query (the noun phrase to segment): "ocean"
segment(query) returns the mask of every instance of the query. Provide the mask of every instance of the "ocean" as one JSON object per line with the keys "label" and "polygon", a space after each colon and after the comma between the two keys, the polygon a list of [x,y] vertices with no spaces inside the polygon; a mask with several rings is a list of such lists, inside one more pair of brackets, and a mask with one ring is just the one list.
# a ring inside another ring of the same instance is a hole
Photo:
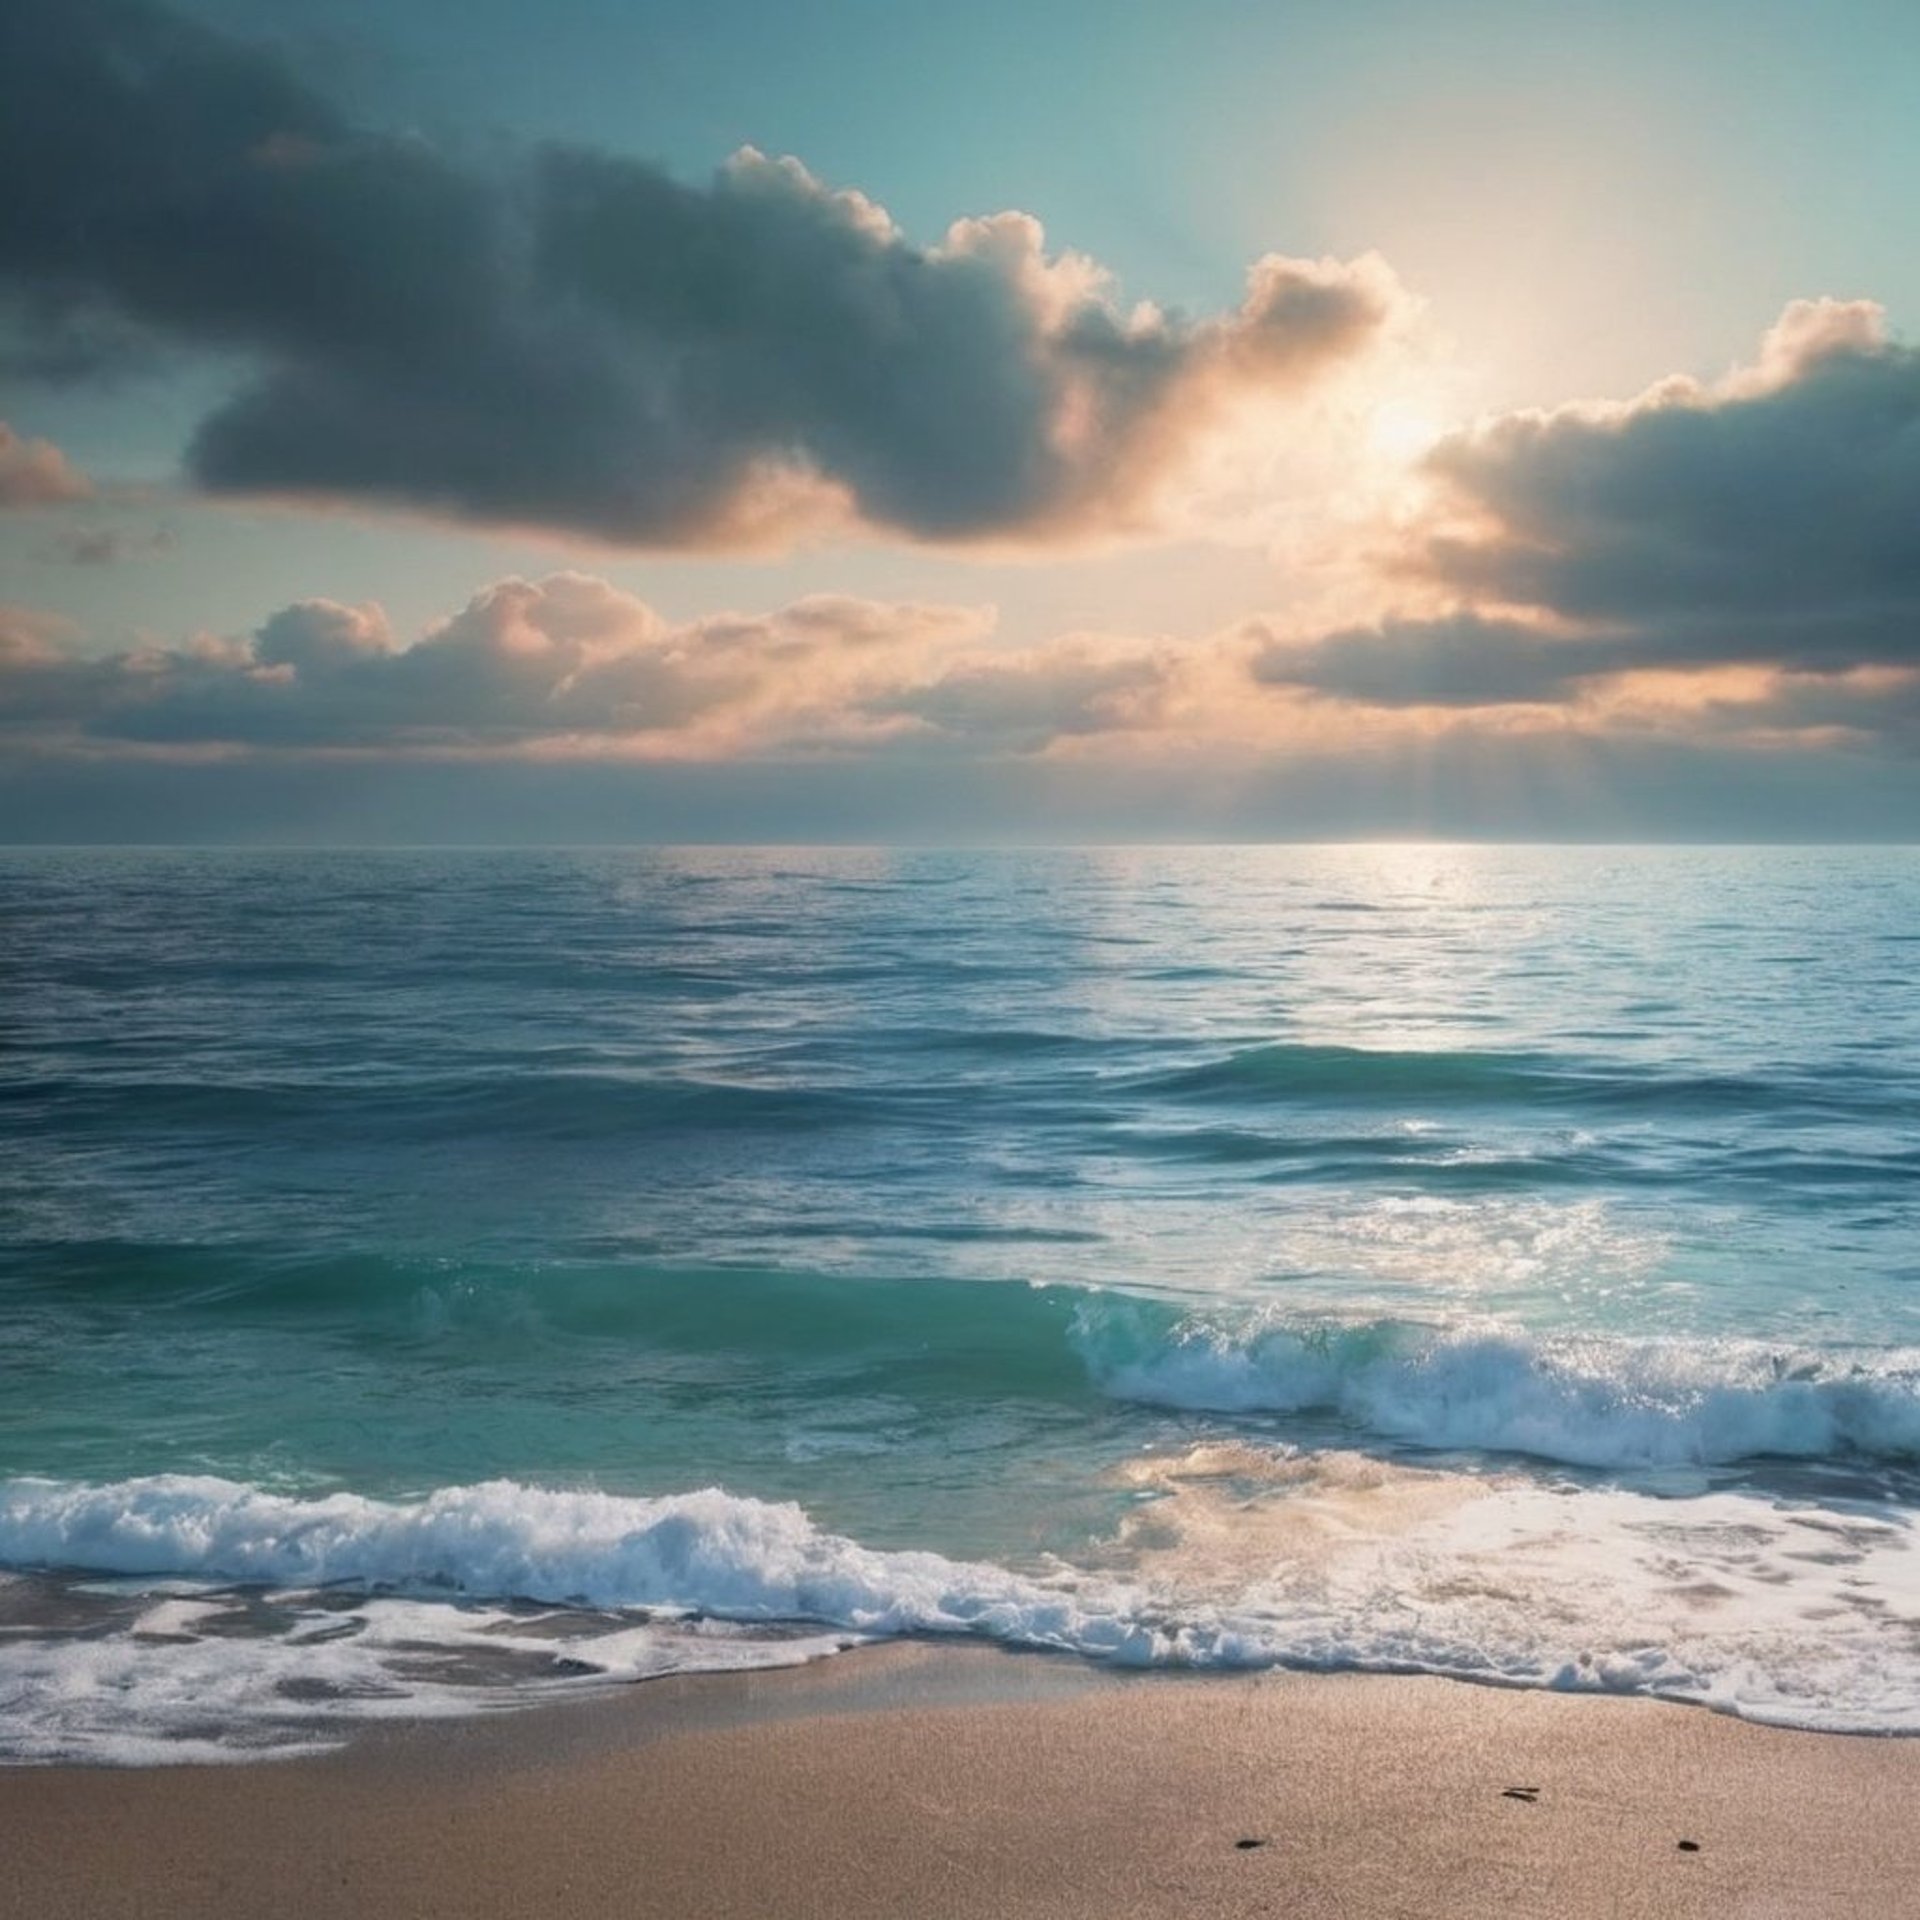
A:
{"label": "ocean", "polygon": [[1920,851],[1393,846],[1058,851],[5,852],[0,873],[0,1758],[135,1763],[253,1759],[338,1743],[368,1720],[492,1712],[652,1675],[811,1661],[893,1635],[971,1636],[1122,1666],[1430,1672],[1499,1685],[1644,1693],[1808,1729],[1920,1732]]}

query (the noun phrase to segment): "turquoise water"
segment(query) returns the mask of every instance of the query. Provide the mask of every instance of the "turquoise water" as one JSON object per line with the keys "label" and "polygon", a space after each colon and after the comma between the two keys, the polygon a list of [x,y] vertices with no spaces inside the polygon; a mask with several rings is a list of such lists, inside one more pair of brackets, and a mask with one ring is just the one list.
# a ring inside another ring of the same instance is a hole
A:
{"label": "turquoise water", "polygon": [[1920,1728],[1920,994],[1920,853],[1391,847],[1052,852],[10,853],[0,860],[0,1557],[0,1718],[15,1757],[196,1758],[294,1747],[370,1714],[464,1711],[627,1674],[803,1658],[880,1632],[966,1632],[1134,1662],[1406,1667],[1523,1684],[1644,1689],[1806,1726]]}

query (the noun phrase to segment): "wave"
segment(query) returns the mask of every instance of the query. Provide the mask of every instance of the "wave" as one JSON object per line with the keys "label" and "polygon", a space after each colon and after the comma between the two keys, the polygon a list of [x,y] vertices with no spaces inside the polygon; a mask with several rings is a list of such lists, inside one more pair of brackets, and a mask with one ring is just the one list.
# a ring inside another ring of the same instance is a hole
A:
{"label": "wave", "polygon": [[1674,1073],[1563,1054],[1487,1049],[1400,1049],[1283,1042],[1243,1047],[1212,1060],[1145,1076],[1133,1084],[1134,1092],[1214,1103],[1255,1105],[1277,1102],[1364,1106],[1413,1102],[1429,1108],[1515,1106],[1676,1118],[1745,1113],[1776,1118],[1797,1112],[1846,1114],[1902,1111],[1912,1096],[1904,1077],[1854,1073],[1843,1088],[1829,1073]]}
{"label": "wave", "polygon": [[801,1269],[459,1266],[368,1257],[294,1261],[100,1241],[39,1258],[8,1285],[64,1303],[253,1323],[287,1319],[349,1328],[358,1343],[429,1350],[445,1361],[591,1342],[643,1356],[703,1355],[817,1379],[823,1393],[856,1393],[867,1380],[926,1400],[995,1406],[1010,1398],[1082,1408],[1099,1398],[1197,1414],[1338,1425],[1359,1445],[1528,1456],[1560,1465],[1618,1470],[1833,1458],[1895,1463],[1920,1460],[1920,1347],[1826,1348],[1750,1339],[1554,1333],[1490,1321],[1334,1316],[1241,1301],[1216,1303],[1015,1281],[860,1278]]}
{"label": "wave", "polygon": [[1525,1054],[1488,1051],[1367,1049],[1335,1045],[1276,1043],[1242,1048],[1212,1061],[1159,1073],[1141,1082],[1141,1091],[1231,1100],[1284,1096],[1316,1100],[1371,1101],[1389,1097],[1435,1100],[1487,1101],[1521,1097],[1537,1089],[1545,1063]]}
{"label": "wave", "polygon": [[[1127,1666],[1420,1672],[1562,1691],[1646,1692],[1783,1724],[1879,1731],[1920,1731],[1920,1658],[1901,1619],[1910,1543],[1896,1519],[1726,1493],[1679,1501],[1420,1472],[1384,1488],[1329,1455],[1275,1460],[1276,1497],[1261,1506],[1198,1484],[1145,1507],[1150,1545],[1113,1575],[1059,1565],[1034,1573],[922,1551],[883,1551],[822,1529],[800,1508],[708,1490],[647,1499],[490,1481],[393,1502],[342,1492],[304,1499],[221,1479],[166,1475],[91,1486],[32,1479],[0,1483],[0,1562],[66,1573],[63,1630],[15,1626],[0,1644],[0,1757],[133,1760],[220,1758],[313,1745],[338,1720],[481,1710],[580,1681],[794,1663],[884,1635],[965,1635]],[[115,1632],[72,1627],[72,1600],[105,1573],[141,1591]],[[1315,1534],[1299,1516],[1319,1498],[1331,1517]],[[1222,1517],[1239,1549],[1218,1560]]]}
{"label": "wave", "polygon": [[[149,1129],[229,1136],[272,1130],[334,1143],[386,1132],[407,1140],[488,1137],[582,1141],[697,1132],[816,1131],[907,1123],[966,1134],[976,1122],[977,1081],[989,1076],[1006,1116],[1090,1130],[1131,1128],[1151,1136],[1176,1116],[1330,1109],[1368,1121],[1415,1112],[1517,1115],[1549,1111],[1598,1123],[1747,1117],[1766,1121],[1904,1117],[1913,1099],[1907,1079],[1853,1065],[1843,1083],[1830,1072],[1674,1073],[1573,1053],[1269,1043],[1143,1069],[1151,1044],[1038,1027],[917,1023],[875,1033],[860,1051],[787,1035],[764,1035],[700,1063],[654,1061],[614,1071],[588,1047],[556,1045],[537,1056],[508,1051],[445,1073],[325,1071],[323,1046],[310,1067],[272,1077],[176,1079],[136,1058],[127,1069],[75,1072],[76,1042],[62,1070],[0,1082],[0,1111],[86,1139]],[[951,1071],[929,1080],[930,1055]],[[1295,1151],[1316,1141],[1311,1133],[1286,1144]]]}
{"label": "wave", "polygon": [[715,1489],[651,1498],[527,1487],[507,1480],[443,1488],[413,1502],[382,1501],[349,1492],[302,1499],[211,1476],[160,1475],[101,1485],[76,1485],[29,1477],[0,1483],[0,1564],[311,1587],[347,1582],[404,1592],[534,1600],[580,1607],[709,1612],[735,1621],[821,1621],[866,1634],[983,1632],[1025,1645],[1061,1647],[1144,1663],[1172,1651],[1121,1611],[1082,1608],[1072,1597],[990,1564],[956,1562],[929,1552],[875,1550],[818,1529],[798,1505],[743,1498]]}
{"label": "wave", "polygon": [[[520,1072],[378,1079],[182,1082],[163,1078],[46,1078],[0,1088],[0,1104],[32,1115],[58,1115],[61,1125],[77,1130],[93,1124],[112,1134],[133,1126],[174,1127],[230,1134],[314,1132],[331,1143],[389,1131],[408,1139],[465,1138],[478,1134],[562,1140],[627,1139],[639,1134],[831,1127],[873,1122],[891,1111],[888,1102],[832,1087],[782,1082],[568,1072]],[[896,1098],[911,1102],[912,1090],[902,1089]]]}
{"label": "wave", "polygon": [[1160,1311],[1115,1301],[1082,1308],[1072,1335],[1096,1383],[1111,1396],[1152,1405],[1213,1413],[1328,1416],[1364,1434],[1426,1449],[1514,1453],[1591,1469],[1715,1465],[1766,1457],[1807,1459],[1851,1455],[1898,1461],[1920,1456],[1920,1349],[1821,1354],[1729,1340],[1680,1341],[1548,1335],[1480,1326],[1435,1327],[1397,1320],[1303,1323],[1267,1313],[1187,1315],[1170,1324]]}

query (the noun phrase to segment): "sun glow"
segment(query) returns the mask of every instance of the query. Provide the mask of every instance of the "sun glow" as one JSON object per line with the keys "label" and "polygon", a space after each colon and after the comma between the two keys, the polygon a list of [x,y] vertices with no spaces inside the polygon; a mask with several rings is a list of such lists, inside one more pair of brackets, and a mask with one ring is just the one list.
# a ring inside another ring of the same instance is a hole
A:
{"label": "sun glow", "polygon": [[1364,428],[1367,447],[1375,455],[1397,465],[1412,466],[1445,434],[1446,426],[1437,413],[1413,399],[1395,398],[1381,402],[1369,413]]}

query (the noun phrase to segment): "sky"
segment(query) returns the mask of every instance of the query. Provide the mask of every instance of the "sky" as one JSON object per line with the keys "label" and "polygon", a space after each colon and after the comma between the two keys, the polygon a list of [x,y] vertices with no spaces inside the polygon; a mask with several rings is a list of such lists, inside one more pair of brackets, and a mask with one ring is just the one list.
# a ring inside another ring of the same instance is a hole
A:
{"label": "sky", "polygon": [[1920,160],[1920,10],[1904,4],[1348,0],[1348,4],[804,0],[0,0],[0,841],[1024,840],[1444,837],[1915,839],[1920,812],[1920,257],[1910,239]]}

